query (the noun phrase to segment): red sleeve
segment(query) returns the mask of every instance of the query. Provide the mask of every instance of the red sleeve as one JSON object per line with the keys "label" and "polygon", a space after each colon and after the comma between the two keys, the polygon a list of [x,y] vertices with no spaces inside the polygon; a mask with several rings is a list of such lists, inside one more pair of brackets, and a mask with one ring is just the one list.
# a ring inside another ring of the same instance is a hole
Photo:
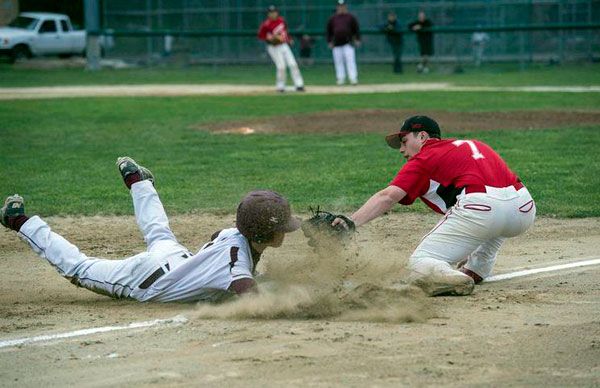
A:
{"label": "red sleeve", "polygon": [[425,194],[429,188],[430,184],[429,176],[422,162],[418,159],[411,159],[402,167],[394,179],[390,183],[390,184],[398,187],[408,194],[399,202],[404,205],[410,205],[419,197]]}
{"label": "red sleeve", "polygon": [[266,23],[263,22],[260,26],[259,29],[257,36],[259,40],[266,40],[266,36],[267,32]]}

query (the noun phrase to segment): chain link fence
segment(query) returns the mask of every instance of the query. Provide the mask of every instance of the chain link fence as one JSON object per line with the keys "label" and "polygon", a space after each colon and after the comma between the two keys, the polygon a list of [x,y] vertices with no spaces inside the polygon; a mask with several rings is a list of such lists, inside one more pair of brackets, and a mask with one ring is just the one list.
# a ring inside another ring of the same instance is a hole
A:
{"label": "chain link fence", "polygon": [[[512,0],[486,1],[478,0],[406,2],[380,0],[366,1],[355,0],[349,2],[349,11],[358,18],[363,34],[363,44],[357,52],[359,63],[390,61],[391,53],[384,36],[378,31],[389,11],[395,11],[402,26],[417,18],[418,10],[423,10],[435,26],[435,55],[431,60],[441,62],[470,62],[474,54],[473,33],[478,31],[487,33],[484,54],[485,61],[557,61],[555,62],[593,60],[600,58],[600,0]],[[256,39],[255,33],[266,16],[266,9],[272,1],[212,0],[101,0],[101,24],[103,32],[114,35],[114,45],[106,51],[106,56],[141,62],[161,61],[177,58],[188,63],[246,63],[269,62],[263,44]],[[299,0],[280,0],[276,4],[294,36],[308,34],[316,40],[311,54],[316,62],[331,61],[331,54],[327,46],[324,33],[327,20],[335,10],[335,1]],[[407,31],[404,35],[404,61],[417,60],[418,50],[415,35]]]}

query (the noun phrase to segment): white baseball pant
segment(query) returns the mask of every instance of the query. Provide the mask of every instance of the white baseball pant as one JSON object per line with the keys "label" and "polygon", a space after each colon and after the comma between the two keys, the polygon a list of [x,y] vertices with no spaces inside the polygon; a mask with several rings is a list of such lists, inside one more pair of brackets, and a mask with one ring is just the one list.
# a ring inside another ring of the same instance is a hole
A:
{"label": "white baseball pant", "polygon": [[526,231],[534,222],[536,212],[535,203],[525,186],[518,190],[511,186],[504,188],[486,187],[486,193],[460,194],[457,202],[440,221],[422,240],[409,259],[410,277],[412,281],[434,275],[457,277],[468,277],[452,266],[467,258],[466,268],[485,278],[491,274],[499,249],[506,238],[514,237]]}
{"label": "white baseball pant", "polygon": [[33,250],[57,269],[59,273],[73,283],[98,293],[120,298],[129,297],[136,299],[142,299],[147,287],[143,289],[139,287],[158,271],[169,272],[169,261],[178,259],[182,255],[189,254],[186,248],[179,244],[170,229],[167,217],[158,195],[151,182],[146,180],[133,184],[131,189],[136,219],[147,245],[147,251],[122,260],[112,260],[88,257],[75,246],[59,235],[51,231],[50,227],[38,216],[31,217],[20,229],[19,236],[30,245]]}
{"label": "white baseball pant", "polygon": [[267,51],[276,66],[276,88],[279,90],[284,90],[286,82],[286,67],[289,67],[291,76],[293,80],[295,87],[304,87],[304,82],[299,69],[297,63],[291,50],[287,43],[283,43],[278,45],[267,45]]}
{"label": "white baseball pant", "polygon": [[358,77],[354,46],[350,44],[346,44],[342,46],[335,46],[332,50],[336,75],[337,84],[344,84],[346,77],[346,69],[350,83],[355,84],[358,82]]}

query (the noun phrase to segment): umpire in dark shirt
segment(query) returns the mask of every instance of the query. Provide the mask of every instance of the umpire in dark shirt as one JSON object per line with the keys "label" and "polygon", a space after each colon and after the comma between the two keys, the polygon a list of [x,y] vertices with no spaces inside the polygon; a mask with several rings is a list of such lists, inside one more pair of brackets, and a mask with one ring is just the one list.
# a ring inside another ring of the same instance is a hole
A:
{"label": "umpire in dark shirt", "polygon": [[408,28],[416,33],[416,35],[420,50],[421,60],[417,68],[418,72],[428,73],[429,71],[428,65],[429,57],[433,55],[434,51],[433,46],[433,32],[427,30],[433,26],[432,22],[428,19],[427,19],[424,11],[419,11],[417,20],[409,24]]}
{"label": "umpire in dark shirt", "polygon": [[393,57],[394,61],[393,64],[393,69],[394,73],[403,73],[402,64],[402,60],[403,32],[398,22],[396,12],[390,11],[387,17],[386,23],[382,25],[381,29],[384,33],[392,50]]}

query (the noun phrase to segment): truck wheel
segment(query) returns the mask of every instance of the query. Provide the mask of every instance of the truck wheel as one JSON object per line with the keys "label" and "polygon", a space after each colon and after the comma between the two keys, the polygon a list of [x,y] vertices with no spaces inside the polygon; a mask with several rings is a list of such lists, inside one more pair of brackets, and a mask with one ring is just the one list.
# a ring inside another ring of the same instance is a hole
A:
{"label": "truck wheel", "polygon": [[25,59],[31,58],[32,55],[29,49],[26,45],[16,45],[12,50],[12,54],[10,60],[11,63]]}

